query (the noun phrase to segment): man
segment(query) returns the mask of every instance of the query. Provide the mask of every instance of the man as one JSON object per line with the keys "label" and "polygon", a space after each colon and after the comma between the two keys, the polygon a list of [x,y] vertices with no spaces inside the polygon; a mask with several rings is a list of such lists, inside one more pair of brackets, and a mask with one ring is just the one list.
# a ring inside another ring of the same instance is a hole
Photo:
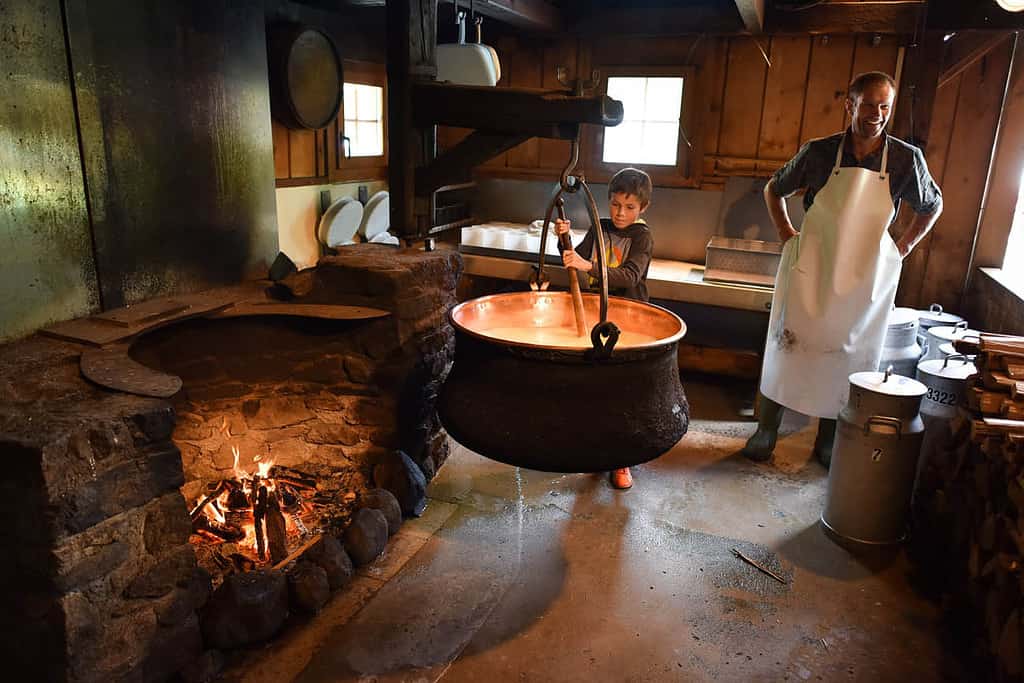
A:
{"label": "man", "polygon": [[[930,229],[942,210],[941,193],[929,173],[921,150],[885,133],[895,94],[895,81],[885,73],[870,72],[857,76],[849,86],[845,104],[852,123],[845,132],[806,143],[792,160],[772,176],[763,193],[773,223],[784,245],[774,292],[758,402],[759,427],[741,452],[755,462],[771,458],[785,407],[820,419],[813,453],[828,468],[838,413],[848,394],[848,376],[854,372],[878,369],[888,313],[893,305],[903,259]],[[901,200],[908,203],[916,215],[905,233],[895,242],[888,232]],[[789,219],[784,198],[802,189],[805,214],[799,233]]]}

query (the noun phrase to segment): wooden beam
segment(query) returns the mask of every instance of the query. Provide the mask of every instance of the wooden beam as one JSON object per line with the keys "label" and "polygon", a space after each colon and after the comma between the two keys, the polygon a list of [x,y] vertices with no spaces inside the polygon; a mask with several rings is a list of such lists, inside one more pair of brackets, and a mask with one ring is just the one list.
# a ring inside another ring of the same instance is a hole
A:
{"label": "wooden beam", "polygon": [[425,167],[416,170],[416,195],[426,196],[441,187],[471,181],[473,168],[533,137],[528,133],[508,134],[474,131],[455,146],[445,152]]}
{"label": "wooden beam", "polygon": [[570,96],[561,91],[520,88],[494,88],[422,82],[415,85],[412,94],[416,125],[437,124],[506,133],[529,132],[534,135],[564,139],[563,128],[565,124],[587,123],[605,126],[615,126],[623,120],[623,104],[605,95],[582,97]]}
{"label": "wooden beam", "polygon": [[730,10],[725,12],[702,4],[684,8],[672,7],[664,8],[632,7],[625,9],[612,8],[575,13],[575,19],[569,22],[569,30],[587,35],[606,35],[609,27],[615,27],[616,35],[641,36],[661,36],[699,33],[710,34],[726,34],[740,32],[743,28],[737,13]]}
{"label": "wooden beam", "polygon": [[790,33],[834,34],[845,33],[858,33],[913,34],[926,4],[925,0],[897,0],[893,1],[865,0],[861,1],[850,1],[828,2],[797,11],[783,11],[773,5],[769,7],[765,21],[765,31],[773,34]]}
{"label": "wooden beam", "polygon": [[473,4],[474,10],[478,13],[516,27],[542,33],[555,33],[564,30],[564,22],[560,12],[555,6],[544,0],[475,0]]}
{"label": "wooden beam", "polygon": [[1011,32],[1007,31],[970,31],[959,32],[948,42],[946,56],[943,62],[942,72],[939,77],[938,86],[941,87],[955,78],[974,63],[1003,42]]}
{"label": "wooden beam", "polygon": [[1024,29],[1024,13],[1007,11],[998,6],[996,0],[930,0],[928,4],[927,25],[928,29],[951,31],[958,31],[972,29],[992,30],[999,29]]}
{"label": "wooden beam", "polygon": [[758,34],[763,33],[765,14],[765,5],[764,0],[734,0],[738,11],[745,27],[748,32],[752,34]]}

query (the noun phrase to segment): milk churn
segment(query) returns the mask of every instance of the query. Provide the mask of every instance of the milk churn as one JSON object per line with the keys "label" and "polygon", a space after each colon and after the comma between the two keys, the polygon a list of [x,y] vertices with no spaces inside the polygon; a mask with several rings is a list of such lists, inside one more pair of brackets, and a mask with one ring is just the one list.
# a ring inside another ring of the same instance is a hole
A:
{"label": "milk churn", "polygon": [[922,310],[918,311],[919,318],[918,335],[918,342],[923,348],[925,344],[925,335],[928,329],[935,326],[952,326],[963,321],[962,317],[951,313],[945,312],[940,304],[934,303],[926,310]]}
{"label": "milk churn", "polygon": [[957,408],[966,404],[967,378],[976,373],[975,365],[963,354],[955,354],[943,359],[924,360],[919,363],[916,377],[928,389],[922,401],[920,410],[923,417],[935,417],[949,419],[957,415]]}
{"label": "milk churn", "polygon": [[969,329],[966,321],[962,321],[952,326],[932,326],[925,333],[924,349],[921,360],[931,360],[943,358],[941,348],[944,344],[953,342],[959,339],[970,337],[978,338],[980,334],[979,330]]}
{"label": "milk churn", "polygon": [[887,329],[878,370],[882,371],[891,365],[895,374],[910,377],[914,377],[922,350],[917,340],[918,324],[918,311],[914,309],[897,307],[890,311],[887,321]]}
{"label": "milk churn", "polygon": [[860,372],[850,375],[849,400],[840,413],[830,472],[826,504],[821,520],[827,532],[846,540],[868,545],[897,543],[904,538],[910,501],[923,434],[923,425],[919,412],[921,400],[928,388],[916,380],[893,374],[889,368],[884,372]]}

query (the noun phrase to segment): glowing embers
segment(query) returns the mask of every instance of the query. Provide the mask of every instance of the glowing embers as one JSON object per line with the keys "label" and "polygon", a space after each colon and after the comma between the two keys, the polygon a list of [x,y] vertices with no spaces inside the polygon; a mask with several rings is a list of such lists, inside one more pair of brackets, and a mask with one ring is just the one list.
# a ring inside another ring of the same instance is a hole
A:
{"label": "glowing embers", "polygon": [[317,505],[313,499],[317,492],[317,481],[297,470],[274,465],[273,460],[262,459],[258,455],[253,457],[254,473],[240,467],[240,451],[232,445],[234,476],[208,485],[206,494],[197,500],[190,514],[193,533],[192,540],[195,545],[224,545],[212,551],[212,560],[224,570],[246,570],[264,563],[278,564],[287,557],[291,546],[300,545],[316,530],[318,520]]}

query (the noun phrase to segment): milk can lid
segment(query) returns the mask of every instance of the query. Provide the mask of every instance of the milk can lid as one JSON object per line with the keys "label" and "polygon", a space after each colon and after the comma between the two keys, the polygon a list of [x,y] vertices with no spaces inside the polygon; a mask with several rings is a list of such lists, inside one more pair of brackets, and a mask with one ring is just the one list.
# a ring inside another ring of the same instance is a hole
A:
{"label": "milk can lid", "polygon": [[975,365],[965,355],[955,354],[943,359],[934,359],[923,361],[918,364],[918,375],[925,374],[934,376],[959,380],[964,380],[977,372]]}
{"label": "milk can lid", "polygon": [[870,391],[893,396],[923,396],[927,391],[927,387],[919,381],[904,376],[878,371],[862,371],[850,375],[849,380],[851,384]]}
{"label": "milk can lid", "polygon": [[966,328],[964,323],[958,326],[948,326],[944,325],[938,326],[933,326],[928,329],[928,334],[939,339],[950,341],[967,337],[980,337],[980,331],[972,329]]}
{"label": "milk can lid", "polygon": [[916,309],[901,307],[897,307],[890,310],[887,319],[887,326],[892,327],[902,326],[910,324],[916,324],[919,317],[919,313]]}
{"label": "milk can lid", "polygon": [[919,311],[919,318],[923,326],[929,327],[936,325],[953,325],[964,320],[963,318],[957,315],[943,311],[942,306],[938,304],[932,304],[929,309]]}

